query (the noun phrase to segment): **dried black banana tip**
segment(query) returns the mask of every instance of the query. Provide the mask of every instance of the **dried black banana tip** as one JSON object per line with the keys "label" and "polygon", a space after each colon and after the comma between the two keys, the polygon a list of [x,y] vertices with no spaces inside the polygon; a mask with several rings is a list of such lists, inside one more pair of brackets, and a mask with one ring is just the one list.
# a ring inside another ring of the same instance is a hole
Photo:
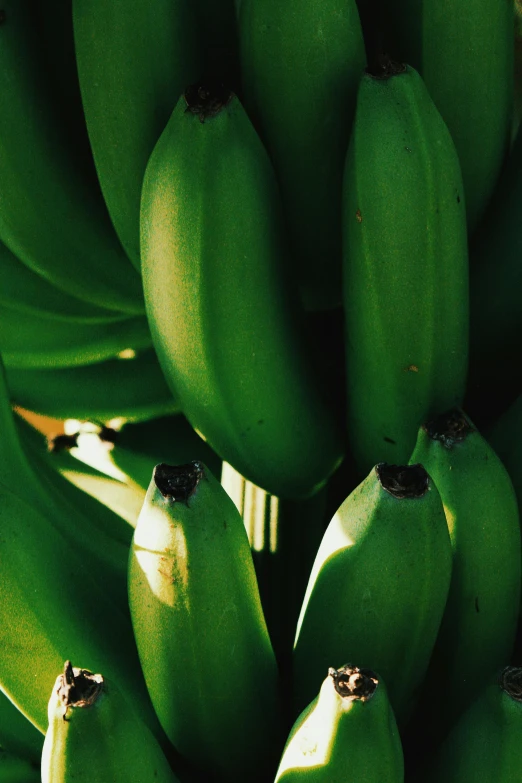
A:
{"label": "dried black banana tip", "polygon": [[328,671],[328,675],[332,678],[336,692],[342,697],[364,701],[369,700],[374,694],[378,684],[378,677],[372,670],[368,669],[355,667],[348,664],[339,669],[331,668]]}
{"label": "dried black banana tip", "polygon": [[202,123],[208,118],[218,115],[225,106],[229,103],[233,96],[233,92],[221,82],[204,82],[191,85],[185,89],[184,98],[187,105],[186,111],[198,115]]}
{"label": "dried black banana tip", "polygon": [[67,711],[70,708],[83,708],[91,706],[98,700],[104,688],[104,680],[102,674],[94,674],[88,670],[73,667],[70,661],[66,661],[64,667],[64,673],[58,678],[57,685],[58,683],[57,693],[63,705],[63,716],[66,721]]}
{"label": "dried black banana tip", "polygon": [[387,54],[382,54],[364,70],[366,73],[376,79],[382,79],[384,80],[404,73],[407,69],[405,64],[394,61]]}
{"label": "dried black banana tip", "polygon": [[429,483],[429,478],[428,474],[422,465],[418,464],[414,465],[391,465],[387,463],[380,463],[375,467],[377,476],[383,488],[384,489],[398,499],[413,499],[422,497],[428,491]]}
{"label": "dried black banana tip", "polygon": [[163,463],[158,465],[154,468],[153,476],[156,486],[163,496],[174,501],[182,502],[186,503],[191,496],[196,490],[201,480],[204,476],[204,468],[202,463],[197,461],[189,462],[191,463],[175,466],[171,466]]}
{"label": "dried black banana tip", "polygon": [[522,702],[522,668],[518,667],[509,666],[504,668],[500,676],[500,686],[514,701]]}
{"label": "dried black banana tip", "polygon": [[474,429],[467,419],[462,410],[458,408],[453,408],[423,425],[423,428],[431,439],[440,441],[445,448],[451,449],[456,444],[465,440],[469,433],[474,431]]}

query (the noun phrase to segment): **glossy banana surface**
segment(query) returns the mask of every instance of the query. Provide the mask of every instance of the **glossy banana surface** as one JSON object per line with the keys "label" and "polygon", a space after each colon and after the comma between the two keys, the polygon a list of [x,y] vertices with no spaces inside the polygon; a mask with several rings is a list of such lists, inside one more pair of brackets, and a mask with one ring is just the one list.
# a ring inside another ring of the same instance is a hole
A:
{"label": "glossy banana surface", "polygon": [[420,425],[428,418],[462,402],[466,384],[468,333],[468,261],[463,187],[457,155],[452,139],[419,74],[413,68],[390,63],[387,70],[378,77],[366,72],[360,83],[354,126],[344,172],[344,302],[345,312],[348,440],[362,477],[380,460],[401,464],[409,459]]}
{"label": "glossy banana surface", "polygon": [[142,274],[150,328],[161,365],[186,417],[216,452],[257,485],[281,497],[297,498],[311,495],[324,484],[340,462],[344,451],[340,429],[321,394],[319,377],[312,371],[299,324],[299,312],[291,297],[287,263],[288,256],[276,182],[269,158],[238,99],[226,90],[197,85],[189,89],[179,101],[148,163],[142,194]]}

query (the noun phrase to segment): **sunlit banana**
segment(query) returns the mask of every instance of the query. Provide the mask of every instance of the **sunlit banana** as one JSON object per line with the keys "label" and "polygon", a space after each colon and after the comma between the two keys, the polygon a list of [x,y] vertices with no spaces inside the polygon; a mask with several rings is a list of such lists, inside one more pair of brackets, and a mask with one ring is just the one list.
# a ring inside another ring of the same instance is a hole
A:
{"label": "sunlit banana", "polygon": [[100,433],[100,439],[110,446],[109,457],[113,464],[127,476],[129,480],[146,490],[150,484],[154,467],[159,463],[182,464],[195,460],[204,462],[215,476],[219,477],[221,473],[222,460],[196,432],[182,414],[157,417],[143,422],[127,422],[119,429],[104,428]]}
{"label": "sunlit banana", "polygon": [[404,783],[404,760],[397,724],[389,702],[384,682],[373,670],[347,665],[339,669],[329,668],[318,695],[296,720],[284,749],[274,783],[383,783]]}
{"label": "sunlit banana", "polygon": [[135,711],[135,705],[126,698],[114,682],[99,674],[73,666],[67,660],[63,674],[58,676],[52,690],[48,708],[49,725],[45,739],[41,765],[42,783],[136,783],[176,783],[177,779],[154,736],[142,723]]}
{"label": "sunlit banana", "polygon": [[267,155],[237,97],[225,89],[197,85],[188,89],[177,105],[149,160],[142,193],[142,271],[148,318],[158,358],[188,420],[216,452],[257,485],[279,496],[297,498],[311,495],[324,484],[340,462],[343,451],[340,429],[320,393],[320,379],[311,369],[305,341],[299,333],[299,315],[289,287],[286,243],[275,177]]}
{"label": "sunlit banana", "polygon": [[96,582],[91,559],[80,550],[73,548],[42,514],[34,502],[34,498],[23,499],[2,484],[0,490],[0,561],[3,567],[0,588],[0,687],[42,733],[47,729],[47,706],[52,686],[68,655],[84,662],[92,671],[105,671],[135,703],[143,721],[160,733],[143,681],[129,618],[122,613],[112,601],[107,587]]}
{"label": "sunlit banana", "polygon": [[439,627],[450,584],[451,566],[451,544],[441,500],[435,485],[421,465],[399,466],[382,463],[374,468],[363,482],[349,495],[331,520],[317,552],[301,610],[294,644],[293,691],[294,710],[301,710],[314,696],[322,681],[325,669],[332,660],[354,660],[379,672],[387,684],[390,701],[400,726],[409,715],[427,667]]}
{"label": "sunlit banana", "polygon": [[129,600],[134,630],[147,687],[163,729],[177,750],[204,773],[222,781],[266,780],[274,772],[280,747],[281,718],[278,691],[278,672],[261,605],[249,544],[242,518],[220,483],[200,461],[179,466],[157,465],[136,527],[129,566]]}

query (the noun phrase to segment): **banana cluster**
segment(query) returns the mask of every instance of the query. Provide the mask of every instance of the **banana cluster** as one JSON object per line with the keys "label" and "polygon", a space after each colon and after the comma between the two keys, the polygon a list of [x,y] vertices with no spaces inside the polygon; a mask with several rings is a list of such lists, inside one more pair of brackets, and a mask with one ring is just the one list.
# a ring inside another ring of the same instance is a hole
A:
{"label": "banana cluster", "polygon": [[[522,499],[522,311],[519,305],[522,189],[522,19],[517,3],[482,0],[321,0],[157,0],[154,6],[129,0],[71,0],[43,5],[35,0],[4,0],[0,22],[0,783],[405,783],[514,783],[522,779],[522,549],[519,510]],[[26,421],[23,410],[68,421],[67,434],[48,439]]]}

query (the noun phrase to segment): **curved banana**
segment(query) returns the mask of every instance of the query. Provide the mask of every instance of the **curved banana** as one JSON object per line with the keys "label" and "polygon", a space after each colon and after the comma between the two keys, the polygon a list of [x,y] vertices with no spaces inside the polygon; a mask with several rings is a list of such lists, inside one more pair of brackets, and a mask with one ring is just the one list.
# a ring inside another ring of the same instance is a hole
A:
{"label": "curved banana", "polygon": [[168,387],[154,351],[146,348],[131,358],[112,358],[82,366],[42,368],[25,368],[7,367],[6,372],[12,401],[23,408],[56,418],[65,419],[69,418],[105,422],[121,417],[130,420],[141,420],[179,411],[179,405]]}
{"label": "curved banana", "polygon": [[404,783],[404,760],[398,728],[388,698],[384,682],[373,670],[347,665],[339,669],[329,668],[318,695],[296,720],[286,743],[274,783],[379,783]]}
{"label": "curved banana", "polygon": [[0,271],[2,283],[0,287],[0,304],[8,306],[19,313],[57,320],[62,320],[71,324],[90,324],[105,323],[124,320],[127,316],[123,313],[99,307],[74,297],[55,287],[47,280],[22,263],[4,244],[0,242]]}
{"label": "curved banana", "polygon": [[186,0],[156,0],[153,11],[141,1],[74,0],[72,4],[76,57],[86,121],[97,171],[106,204],[118,237],[136,268],[140,270],[139,225],[140,194],[146,165],[154,146],[165,126],[182,89],[201,75],[201,58],[192,4]]}
{"label": "curved banana", "polygon": [[228,783],[266,780],[276,769],[281,729],[277,666],[262,610],[251,553],[243,521],[231,499],[203,463],[197,461],[181,466],[157,465],[136,527],[129,563],[129,603],[141,663],[149,693],[163,729],[177,750],[206,775]]}
{"label": "curved banana", "polygon": [[245,106],[269,152],[279,184],[294,258],[294,276],[299,287],[302,301],[306,309],[324,309],[340,305],[342,287],[341,216],[342,171],[354,115],[358,84],[366,62],[361,26],[356,0],[325,0],[321,3],[298,0],[282,3],[277,0],[242,0],[238,17],[242,82]]}
{"label": "curved banana", "polygon": [[71,546],[41,513],[31,496],[31,505],[2,484],[0,488],[0,560],[2,564],[2,578],[0,582],[0,687],[32,723],[44,734],[47,728],[47,706],[52,686],[67,654],[82,661],[94,671],[105,671],[138,706],[142,719],[161,736],[144,684],[128,615],[123,614],[113,602],[106,585],[98,584],[92,561],[80,548]]}
{"label": "curved banana", "polygon": [[363,482],[347,497],[330,522],[317,552],[299,617],[294,646],[293,674],[294,710],[299,711],[314,697],[330,660],[355,660],[379,672],[387,684],[390,701],[399,724],[403,724],[410,713],[429,661],[442,616],[450,584],[451,568],[451,544],[441,500],[435,485],[421,465],[399,466],[382,463],[374,468]]}
{"label": "curved banana", "polygon": [[418,73],[410,67],[391,63],[380,77],[365,73],[360,84],[355,121],[344,173],[344,299],[346,326],[346,362],[349,443],[362,476],[378,461],[405,463],[411,455],[419,426],[431,416],[462,402],[466,382],[468,326],[468,263],[465,214],[462,181],[455,146]]}
{"label": "curved banana", "polygon": [[11,305],[0,304],[0,351],[7,366],[22,369],[39,368],[37,369],[75,367],[100,362],[114,357],[124,351],[150,348],[151,337],[146,318],[142,316],[133,317],[114,322],[90,324],[75,324],[71,327],[66,322],[24,313],[21,317]]}
{"label": "curved banana", "polygon": [[[42,733],[23,715],[2,690],[0,690],[0,748],[16,756],[30,761],[35,764],[40,764],[42,749],[44,738]],[[0,760],[0,771],[3,764]],[[0,783],[2,778],[0,773]]]}
{"label": "curved banana", "polygon": [[[465,713],[435,755],[430,759],[419,780],[429,783],[494,783],[515,783],[522,777],[522,757],[520,753],[520,738],[522,731],[522,668],[506,667],[493,680],[486,678],[481,694]],[[454,694],[450,691],[446,694],[450,700]],[[446,688],[443,678],[439,687]]]}
{"label": "curved banana", "polygon": [[158,358],[188,420],[218,454],[253,483],[281,497],[307,497],[322,486],[340,463],[343,452],[342,438],[333,413],[325,403],[309,362],[306,344],[299,330],[299,316],[289,288],[286,246],[277,187],[269,159],[238,99],[225,89],[195,85],[181,97],[148,163],[142,193],[142,271],[148,318]]}
{"label": "curved banana", "polygon": [[146,490],[149,486],[155,465],[160,463],[175,464],[182,464],[195,460],[204,462],[215,476],[221,476],[222,460],[197,433],[182,414],[158,417],[144,422],[127,422],[118,430],[104,428],[100,434],[100,439],[113,445],[108,455],[113,464],[126,475],[129,480]]}
{"label": "curved banana", "polygon": [[113,229],[97,185],[84,175],[84,167],[76,159],[75,142],[69,137],[67,125],[55,110],[56,92],[41,62],[39,38],[42,33],[34,28],[31,4],[28,0],[5,0],[2,7],[3,19],[0,29],[0,141],[2,152],[0,159],[0,238],[19,259],[58,287],[72,295],[100,306],[134,314],[143,313],[143,298],[140,278],[126,256]]}
{"label": "curved banana", "polygon": [[82,668],[74,667],[67,660],[62,674],[57,677],[49,700],[48,711],[49,726],[45,739],[41,764],[41,783],[121,783],[174,783],[178,781],[154,736],[135,713],[135,705],[126,698],[114,682],[105,677]]}
{"label": "curved banana", "polygon": [[512,120],[514,80],[513,2],[484,0],[447,0],[443,3],[435,0],[388,0],[382,5],[386,12],[385,21],[387,51],[395,58],[413,65],[422,76],[430,95],[447,125],[455,144],[462,169],[469,234],[473,233],[490,202],[499,173],[509,147]]}
{"label": "curved banana", "polygon": [[507,471],[493,450],[461,410],[452,410],[425,424],[420,430],[410,462],[421,462],[429,473],[441,496],[453,549],[453,563],[450,589],[437,639],[425,678],[418,714],[428,710],[434,725],[429,734],[431,742],[444,735],[459,715],[479,694],[485,681],[509,660],[513,649],[519,615],[521,584],[521,539],[517,500]]}
{"label": "curved banana", "polygon": [[[94,579],[103,585],[123,611],[127,611],[126,578],[128,546],[107,533],[103,528],[104,521],[110,512],[98,503],[94,512],[83,495],[69,498],[63,486],[56,486],[56,478],[60,479],[52,468],[40,462],[33,462],[35,457],[26,452],[18,432],[10,402],[2,366],[0,362],[0,431],[2,435],[0,442],[0,481],[9,487],[22,498],[30,497],[47,523],[90,563]],[[119,531],[126,523],[116,518]]]}
{"label": "curved banana", "polygon": [[7,752],[0,748],[0,783],[40,783],[41,779],[39,766],[28,760]]}

